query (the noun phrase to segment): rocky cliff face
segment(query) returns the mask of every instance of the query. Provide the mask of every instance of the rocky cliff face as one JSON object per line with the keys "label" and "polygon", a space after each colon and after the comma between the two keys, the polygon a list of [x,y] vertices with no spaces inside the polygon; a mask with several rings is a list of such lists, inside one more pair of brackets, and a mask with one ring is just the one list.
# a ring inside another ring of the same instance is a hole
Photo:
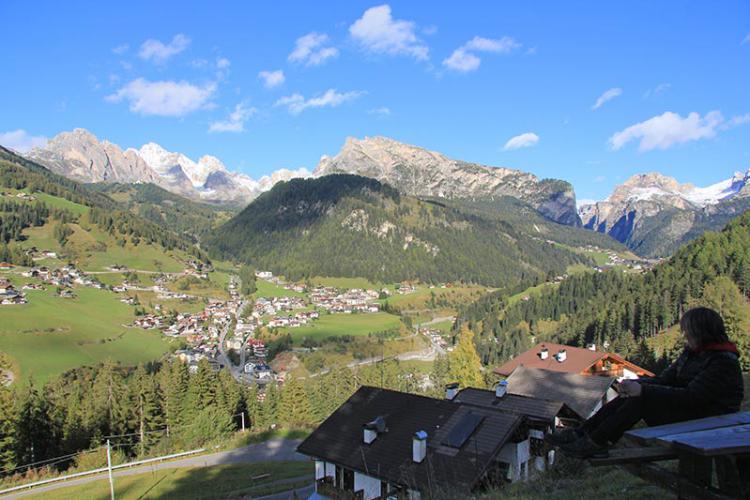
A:
{"label": "rocky cliff face", "polygon": [[706,229],[718,230],[729,220],[746,208],[750,208],[750,170],[745,173],[736,173],[733,177],[707,187],[696,187],[690,184],[680,184],[676,179],[656,173],[641,174],[632,177],[616,188],[611,196],[605,200],[593,204],[583,205],[578,209],[585,228],[608,234],[644,256],[666,256],[675,248]]}
{"label": "rocky cliff face", "polygon": [[580,223],[575,207],[575,196],[572,186],[567,182],[555,180],[541,180],[531,174],[508,168],[487,166],[451,159],[441,154],[383,137],[375,137],[362,139],[348,138],[339,154],[334,157],[323,156],[313,174],[319,176],[335,173],[349,173],[373,178],[391,185],[404,193],[415,196],[454,198],[487,199],[509,196],[528,202],[548,218],[565,224],[576,225]]}
{"label": "rocky cliff face", "polygon": [[84,128],[58,134],[43,147],[31,150],[26,156],[57,173],[81,182],[92,183],[100,182],[117,183],[153,183],[174,193],[199,201],[220,204],[246,205],[261,193],[270,189],[277,182],[297,177],[306,177],[311,174],[306,169],[292,170],[282,169],[256,181],[244,174],[229,171],[217,157],[203,156],[196,163],[184,154],[168,151],[154,143],[149,143],[138,149],[128,149],[124,151],[118,146],[105,140],[101,141]]}
{"label": "rocky cliff face", "polygon": [[141,182],[158,182],[158,177],[134,150],[123,151],[120,147],[107,141],[100,141],[87,130],[81,128],[59,134],[49,141],[43,149],[33,149],[27,156],[31,159],[47,167],[54,172],[81,182],[120,182],[124,183]]}

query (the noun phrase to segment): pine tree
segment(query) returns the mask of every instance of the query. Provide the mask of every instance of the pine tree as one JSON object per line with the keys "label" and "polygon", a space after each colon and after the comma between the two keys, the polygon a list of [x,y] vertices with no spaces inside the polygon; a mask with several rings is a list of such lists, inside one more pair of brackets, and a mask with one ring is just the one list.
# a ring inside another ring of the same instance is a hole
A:
{"label": "pine tree", "polygon": [[161,395],[153,376],[147,372],[141,364],[135,374],[131,385],[132,393],[132,401],[137,422],[137,429],[140,454],[143,455],[159,441],[164,422],[161,405]]}
{"label": "pine tree", "polygon": [[129,421],[127,399],[127,388],[122,376],[111,359],[107,359],[97,372],[92,389],[94,418],[99,422],[98,427],[102,436],[125,433]]}
{"label": "pine tree", "polygon": [[15,458],[16,446],[16,416],[14,413],[13,396],[7,388],[0,386],[0,472],[6,471],[14,468],[16,464]]}
{"label": "pine tree", "polygon": [[214,404],[216,400],[216,392],[217,386],[216,381],[216,377],[210,365],[206,359],[202,359],[199,363],[197,372],[190,378],[188,393],[189,409],[187,414],[191,416],[204,409]]}
{"label": "pine tree", "polygon": [[313,412],[309,397],[302,381],[296,378],[291,378],[286,381],[282,390],[279,405],[279,409],[278,413],[280,422],[288,427],[293,428],[304,426],[310,424],[313,420]]}
{"label": "pine tree", "polygon": [[31,379],[27,389],[21,393],[21,397],[18,401],[17,425],[16,429],[17,457],[20,463],[30,463],[53,457],[56,450],[56,441],[54,437],[54,430],[50,424],[50,414],[48,402],[43,393],[39,391]]}
{"label": "pine tree", "polygon": [[171,429],[175,429],[185,424],[187,420],[185,414],[186,410],[189,379],[189,374],[187,365],[180,361],[176,360],[167,365],[163,366],[159,374],[159,384],[161,392],[163,396],[163,406],[165,422],[168,434]]}

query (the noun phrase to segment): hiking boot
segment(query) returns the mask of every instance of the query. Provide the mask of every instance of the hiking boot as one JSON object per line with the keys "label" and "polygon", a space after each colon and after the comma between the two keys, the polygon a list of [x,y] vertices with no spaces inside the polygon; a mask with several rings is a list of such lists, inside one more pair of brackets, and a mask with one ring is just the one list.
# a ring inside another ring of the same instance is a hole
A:
{"label": "hiking boot", "polygon": [[560,447],[565,454],[570,457],[582,459],[593,458],[605,458],[609,456],[608,447],[597,443],[591,439],[588,435],[584,435],[584,436],[571,443],[565,444]]}
{"label": "hiking boot", "polygon": [[553,446],[560,446],[574,442],[584,435],[583,431],[576,429],[565,429],[560,431],[545,434],[544,439],[545,442]]}

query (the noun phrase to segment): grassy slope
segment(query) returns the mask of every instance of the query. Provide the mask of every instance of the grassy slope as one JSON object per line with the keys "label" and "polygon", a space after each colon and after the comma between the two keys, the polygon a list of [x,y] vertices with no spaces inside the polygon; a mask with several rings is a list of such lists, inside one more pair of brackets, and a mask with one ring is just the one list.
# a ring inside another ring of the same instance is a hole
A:
{"label": "grassy slope", "polygon": [[[78,366],[97,363],[109,357],[128,366],[160,358],[169,348],[169,342],[157,332],[123,327],[134,319],[133,310],[130,306],[120,303],[117,295],[110,292],[90,288],[76,287],[74,291],[78,298],[66,299],[56,297],[54,287],[48,286],[45,291],[27,290],[29,304],[13,306],[3,306],[0,327],[0,349],[10,355],[19,364],[22,378],[33,376],[36,381],[42,382],[53,376]],[[16,284],[28,282],[14,277]]]}
{"label": "grassy slope", "polygon": [[[269,494],[275,491],[283,491],[298,485],[294,483],[274,486],[274,482],[302,476],[310,476],[302,485],[311,484],[314,470],[312,462],[302,461],[300,462],[267,462],[263,463],[223,465],[206,468],[201,467],[166,469],[131,476],[115,477],[115,497],[119,499],[163,498],[195,499],[236,497],[243,495],[260,496]],[[74,498],[81,499],[108,499],[110,494],[108,480],[101,480],[91,483],[47,492],[43,495],[49,500]],[[270,477],[253,481],[252,478],[270,473]]]}

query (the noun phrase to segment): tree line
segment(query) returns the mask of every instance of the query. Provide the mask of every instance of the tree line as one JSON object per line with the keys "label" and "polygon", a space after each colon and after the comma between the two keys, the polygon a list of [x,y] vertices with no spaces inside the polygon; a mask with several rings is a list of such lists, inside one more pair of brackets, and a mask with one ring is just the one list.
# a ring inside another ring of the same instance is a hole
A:
{"label": "tree line", "polygon": [[[708,232],[678,250],[671,258],[643,274],[625,273],[616,269],[600,273],[580,273],[523,300],[510,303],[504,293],[490,294],[464,309],[456,325],[467,324],[479,333],[478,347],[484,361],[493,364],[505,361],[530,346],[533,341],[547,340],[581,346],[591,343],[605,345],[646,365],[655,366],[665,361],[663,352],[656,352],[650,346],[650,339],[676,325],[685,309],[698,305],[706,305],[716,308],[724,317],[731,338],[741,346],[750,347],[748,308],[747,300],[750,295],[750,211],[730,222],[722,232]],[[743,360],[744,369],[750,368],[750,362]]]}
{"label": "tree line", "polygon": [[445,358],[440,358],[429,378],[411,371],[394,359],[353,369],[341,367],[315,377],[289,378],[281,384],[271,383],[262,388],[255,385],[246,386],[236,382],[227,370],[214,371],[206,360],[202,360],[193,374],[187,365],[177,360],[140,366],[136,368],[121,366],[109,360],[97,366],[74,369],[39,387],[33,382],[11,389],[0,386],[0,469],[5,475],[22,473],[25,465],[71,454],[71,459],[55,464],[58,469],[65,469],[75,461],[74,454],[101,446],[108,438],[125,457],[160,455],[220,441],[241,427],[244,418],[245,427],[256,432],[279,427],[294,429],[311,428],[324,420],[362,384],[442,397],[444,383],[457,380],[464,386],[485,386],[479,358],[474,348],[471,331],[463,330],[456,348]]}

